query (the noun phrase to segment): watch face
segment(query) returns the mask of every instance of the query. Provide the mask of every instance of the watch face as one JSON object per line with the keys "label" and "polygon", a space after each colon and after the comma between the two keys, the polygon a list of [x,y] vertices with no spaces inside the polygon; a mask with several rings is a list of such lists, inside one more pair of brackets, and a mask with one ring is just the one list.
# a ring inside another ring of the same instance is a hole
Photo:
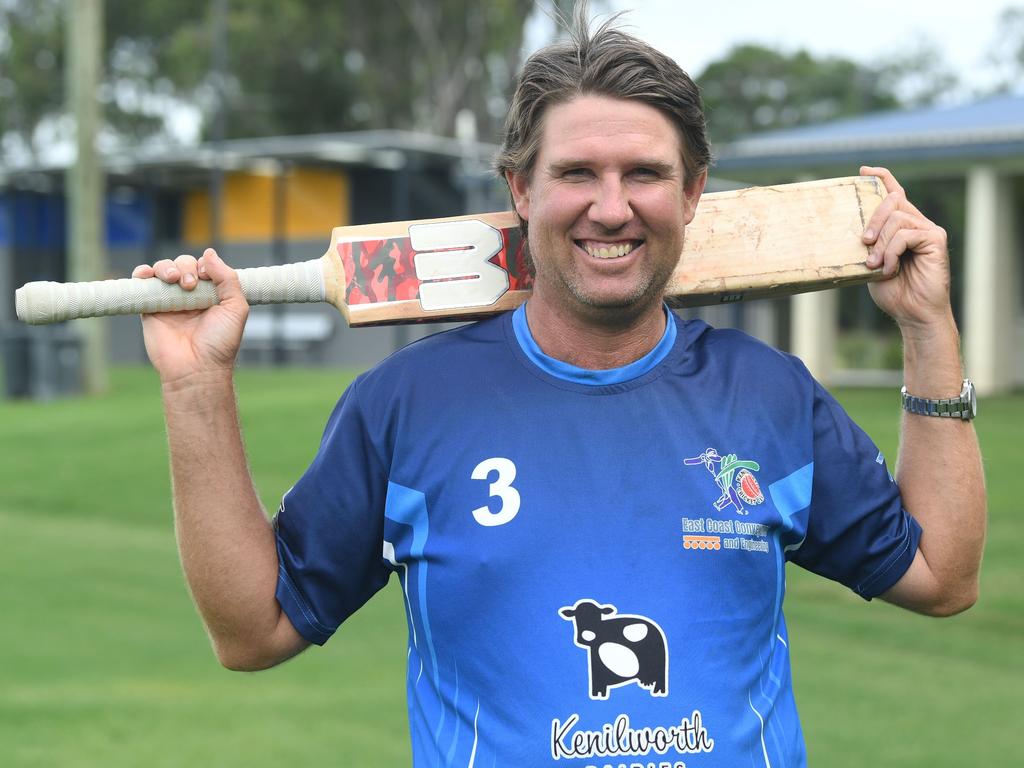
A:
{"label": "watch face", "polygon": [[973,384],[969,379],[965,379],[963,383],[963,387],[959,397],[959,408],[960,418],[966,421],[975,418],[977,411],[977,404],[975,388]]}

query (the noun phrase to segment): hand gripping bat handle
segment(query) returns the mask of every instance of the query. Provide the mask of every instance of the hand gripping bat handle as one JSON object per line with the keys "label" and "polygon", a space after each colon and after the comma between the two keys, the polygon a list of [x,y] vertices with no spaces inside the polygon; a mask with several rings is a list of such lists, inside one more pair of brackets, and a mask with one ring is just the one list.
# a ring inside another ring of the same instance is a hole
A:
{"label": "hand gripping bat handle", "polygon": [[[16,314],[19,319],[29,324],[45,324],[78,318],[204,309],[219,302],[211,281],[201,280],[194,290],[189,291],[155,278],[143,279],[130,278],[104,281],[75,283],[31,282],[16,291]],[[311,261],[275,266],[240,269],[236,272],[249,305],[318,302],[325,300],[325,287],[321,258]]]}

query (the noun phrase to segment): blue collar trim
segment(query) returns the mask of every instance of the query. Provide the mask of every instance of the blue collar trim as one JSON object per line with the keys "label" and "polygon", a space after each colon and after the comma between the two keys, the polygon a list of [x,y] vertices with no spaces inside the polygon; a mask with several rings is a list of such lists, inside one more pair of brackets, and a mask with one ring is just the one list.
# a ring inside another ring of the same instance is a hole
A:
{"label": "blue collar trim", "polygon": [[641,358],[623,367],[603,370],[594,370],[581,368],[548,356],[537,345],[529,329],[524,304],[515,310],[512,319],[512,324],[516,339],[524,354],[536,365],[547,374],[566,381],[594,386],[618,384],[630,381],[645,375],[656,367],[669,353],[673,347],[677,336],[677,330],[672,313],[666,308],[666,329],[661,339],[653,349]]}

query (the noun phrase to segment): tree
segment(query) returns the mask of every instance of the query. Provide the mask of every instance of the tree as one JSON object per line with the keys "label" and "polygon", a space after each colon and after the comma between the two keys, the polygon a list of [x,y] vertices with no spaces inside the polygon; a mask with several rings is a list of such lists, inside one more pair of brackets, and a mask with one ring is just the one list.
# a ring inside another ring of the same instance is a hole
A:
{"label": "tree", "polygon": [[[484,136],[495,137],[521,51],[524,25],[534,0],[440,0],[424,1],[380,0],[372,8],[363,0],[230,0],[227,21],[227,134],[232,137],[352,130],[376,127],[417,129],[451,136],[459,109],[472,109]],[[104,107],[109,129],[108,138],[137,142],[171,133],[171,121],[184,110],[198,111],[205,129],[218,101],[211,70],[213,4],[204,0],[106,0]],[[63,110],[62,12],[65,0],[0,0],[0,126],[5,154],[35,155],[49,140],[45,133],[59,135]]]}
{"label": "tree", "polygon": [[993,90],[1003,93],[1020,91],[1024,77],[1024,5],[1005,8],[1000,15],[998,23],[998,32],[993,41],[989,58],[996,69],[998,79]]}
{"label": "tree", "polygon": [[59,0],[40,0],[35,3],[0,0],[0,147],[5,155],[12,154],[32,157],[37,143],[35,134],[43,119],[63,106],[63,58],[61,12]]}
{"label": "tree", "polygon": [[696,79],[702,88],[712,140],[725,142],[743,135],[767,130],[789,128],[867,112],[930,103],[955,83],[955,78],[936,63],[936,56],[928,46],[879,66],[866,66],[844,58],[831,56],[818,58],[803,50],[788,54],[755,44],[736,46],[722,58],[709,64]]}
{"label": "tree", "polygon": [[960,80],[947,64],[942,52],[931,42],[923,40],[902,55],[882,63],[876,69],[880,91],[894,94],[902,106],[910,108],[928,106],[951,97],[955,99],[963,98]]}
{"label": "tree", "polygon": [[[407,2],[403,0],[382,0],[372,12],[363,0],[233,0],[228,12],[228,136],[250,136],[347,130],[374,127],[405,128],[451,135],[457,110],[468,104],[491,134],[488,105],[501,95],[517,65],[524,24],[533,0]],[[194,12],[184,15],[181,9],[191,3],[107,0],[125,9],[113,45],[126,54],[122,59],[153,86],[152,72],[170,81],[176,94],[189,96],[207,114],[213,109],[213,89],[208,65],[213,49],[208,2],[192,2]]]}
{"label": "tree", "polygon": [[356,48],[362,87],[356,107],[367,115],[366,122],[379,126],[413,128],[443,135],[452,135],[456,113],[466,107],[476,115],[483,136],[496,137],[507,107],[507,100],[519,63],[524,25],[534,0],[492,0],[483,4],[477,0],[439,0],[431,3],[390,0],[390,24],[373,23],[368,14],[354,11],[364,3],[349,0],[354,12],[347,15],[359,44]]}

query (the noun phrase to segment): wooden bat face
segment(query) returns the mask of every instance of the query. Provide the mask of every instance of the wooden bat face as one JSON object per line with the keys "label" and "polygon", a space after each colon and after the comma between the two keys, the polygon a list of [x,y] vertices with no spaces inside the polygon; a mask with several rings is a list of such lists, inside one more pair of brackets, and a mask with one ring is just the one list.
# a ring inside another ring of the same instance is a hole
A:
{"label": "wooden bat face", "polygon": [[[683,254],[665,293],[672,306],[697,306],[776,296],[864,282],[880,277],[880,271],[866,268],[867,249],[859,238],[868,219],[885,194],[877,178],[848,178],[707,194],[701,199],[695,220],[688,226]],[[473,318],[516,307],[528,297],[532,281],[517,220],[511,211],[468,217],[336,229],[325,261],[336,263],[326,294],[353,326]]]}
{"label": "wooden bat face", "polygon": [[[244,294],[251,304],[330,301],[352,326],[472,319],[517,307],[530,295],[531,277],[517,220],[512,211],[458,217],[335,228],[328,251],[320,260],[237,270]],[[886,193],[874,177],[847,178],[705,194],[698,205],[697,216],[687,228],[683,253],[666,289],[666,299],[675,306],[695,306],[782,295],[880,279],[881,271],[866,268],[867,249],[860,238],[867,221]],[[15,292],[18,318],[33,325],[83,317],[203,309],[218,301],[212,284],[204,280],[191,292],[158,280],[123,279],[85,283],[30,283]]]}

